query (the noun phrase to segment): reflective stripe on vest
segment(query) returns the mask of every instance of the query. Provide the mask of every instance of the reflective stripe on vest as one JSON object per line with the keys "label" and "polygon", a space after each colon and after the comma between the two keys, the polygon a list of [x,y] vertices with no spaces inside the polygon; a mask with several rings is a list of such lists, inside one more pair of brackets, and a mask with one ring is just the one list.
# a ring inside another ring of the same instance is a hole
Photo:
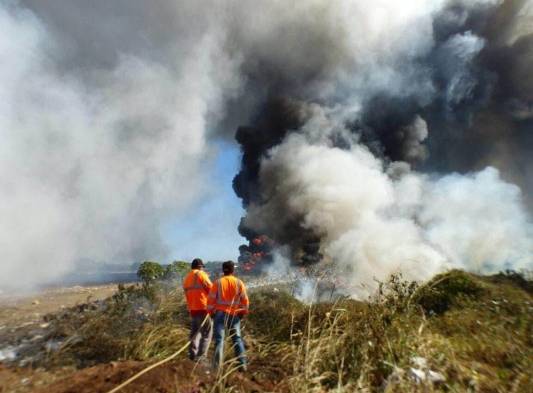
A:
{"label": "reflective stripe on vest", "polygon": [[220,296],[220,288],[221,290],[220,280],[217,280],[217,286],[216,303],[219,305],[227,305],[232,306],[236,304],[236,300],[238,297],[241,302],[242,300],[242,283],[239,279],[235,279],[237,280],[237,288],[238,286],[237,292],[234,297],[232,301],[226,301],[221,299]]}
{"label": "reflective stripe on vest", "polygon": [[194,277],[192,286],[187,287],[183,287],[185,291],[197,289],[205,289],[203,285],[200,282],[199,284],[198,277],[199,271],[195,272],[194,273]]}

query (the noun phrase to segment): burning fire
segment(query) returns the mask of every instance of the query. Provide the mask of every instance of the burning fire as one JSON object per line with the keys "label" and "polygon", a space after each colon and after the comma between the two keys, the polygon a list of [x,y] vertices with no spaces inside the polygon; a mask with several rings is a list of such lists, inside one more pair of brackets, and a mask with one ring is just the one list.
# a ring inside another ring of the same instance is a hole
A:
{"label": "burning fire", "polygon": [[240,257],[239,255],[238,262],[242,265],[243,271],[248,272],[255,271],[265,264],[271,262],[273,258],[272,253],[274,246],[274,241],[265,235],[261,235],[254,237],[250,240],[248,245],[244,244],[239,247]]}

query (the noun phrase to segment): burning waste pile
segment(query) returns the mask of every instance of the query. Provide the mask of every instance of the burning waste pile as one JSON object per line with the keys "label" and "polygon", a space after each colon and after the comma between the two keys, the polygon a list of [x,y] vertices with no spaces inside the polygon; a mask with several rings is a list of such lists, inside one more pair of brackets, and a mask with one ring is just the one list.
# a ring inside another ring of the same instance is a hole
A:
{"label": "burning waste pile", "polygon": [[238,261],[241,265],[244,272],[260,271],[261,267],[266,263],[267,264],[273,260],[273,254],[274,242],[264,234],[259,236],[255,236],[250,240],[248,245],[244,244],[239,247],[239,254]]}

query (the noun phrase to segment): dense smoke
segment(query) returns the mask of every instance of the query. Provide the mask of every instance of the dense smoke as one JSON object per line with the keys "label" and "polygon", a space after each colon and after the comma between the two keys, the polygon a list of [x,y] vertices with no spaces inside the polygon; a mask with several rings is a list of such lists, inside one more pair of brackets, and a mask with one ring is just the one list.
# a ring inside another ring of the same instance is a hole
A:
{"label": "dense smoke", "polygon": [[[290,258],[295,264],[333,263],[344,277],[351,277],[351,283],[372,286],[374,279],[384,280],[393,272],[401,272],[408,278],[423,279],[453,266],[480,272],[533,268],[533,229],[525,206],[531,193],[531,153],[533,145],[533,87],[529,73],[533,66],[533,35],[525,20],[531,20],[531,4],[525,1],[489,1],[379,2],[345,2],[323,5],[321,16],[307,25],[312,6],[289,28],[288,38],[275,37],[288,47],[294,42],[303,43],[315,31],[321,31],[321,40],[308,48],[280,49],[262,41],[256,45],[272,49],[262,64],[253,56],[251,82],[261,85],[268,95],[250,126],[237,129],[237,140],[243,148],[243,167],[233,184],[248,210],[239,230],[246,237],[262,232],[290,249]],[[276,67],[278,58],[283,58],[287,65]],[[261,75],[275,75],[272,83]],[[351,292],[361,294],[359,287]]]}
{"label": "dense smoke", "polygon": [[54,279],[83,263],[128,263],[166,257],[167,250],[160,234],[160,225],[164,217],[181,211],[206,188],[203,178],[213,152],[207,142],[207,129],[220,118],[225,97],[231,96],[240,83],[230,57],[222,51],[220,25],[213,23],[192,2],[177,5],[170,1],[157,4],[129,0],[110,3],[77,1],[33,2],[1,1],[0,6],[0,129],[2,142],[0,146],[0,241],[3,253],[0,265],[0,289],[22,289]]}
{"label": "dense smoke", "polygon": [[0,130],[3,139],[0,148],[0,240],[5,254],[0,269],[0,288],[45,282],[85,261],[126,262],[165,257],[166,249],[157,229],[164,217],[183,210],[206,189],[203,176],[212,154],[211,138],[235,136],[243,151],[242,167],[233,184],[247,211],[239,230],[250,240],[264,234],[287,251],[294,263],[332,262],[356,281],[365,283],[399,270],[420,279],[453,265],[475,270],[531,267],[531,227],[522,203],[531,203],[532,101],[533,42],[530,0],[307,1],[158,1],[122,0],[111,2],[7,0],[0,3]]}

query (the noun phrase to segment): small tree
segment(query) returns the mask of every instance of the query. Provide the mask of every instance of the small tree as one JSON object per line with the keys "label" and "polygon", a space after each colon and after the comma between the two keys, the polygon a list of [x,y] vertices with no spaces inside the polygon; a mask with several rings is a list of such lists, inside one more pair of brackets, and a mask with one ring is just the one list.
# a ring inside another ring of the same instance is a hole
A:
{"label": "small tree", "polygon": [[190,268],[190,264],[186,262],[182,261],[174,261],[166,267],[164,278],[167,280],[184,279],[182,278],[186,275]]}
{"label": "small tree", "polygon": [[165,273],[165,270],[159,263],[150,261],[144,261],[139,267],[137,271],[137,276],[142,280],[143,284],[148,285],[163,277]]}

